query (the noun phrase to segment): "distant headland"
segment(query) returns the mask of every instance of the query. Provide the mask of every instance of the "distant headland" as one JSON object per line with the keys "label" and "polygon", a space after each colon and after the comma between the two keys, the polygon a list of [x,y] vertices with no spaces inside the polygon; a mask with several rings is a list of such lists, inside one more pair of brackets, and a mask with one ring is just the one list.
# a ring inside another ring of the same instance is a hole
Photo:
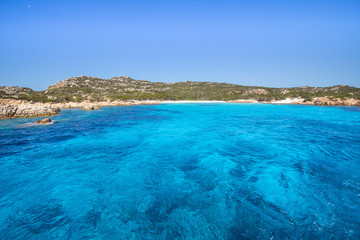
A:
{"label": "distant headland", "polygon": [[343,85],[339,85],[328,87],[308,87],[308,86],[288,88],[274,88],[255,86],[246,86],[226,83],[190,81],[171,83],[144,81],[146,80],[136,80],[126,76],[115,77],[110,79],[86,76],[78,76],[61,81],[50,86],[44,91],[35,91],[29,88],[23,87],[18,87],[0,86],[0,119],[18,117],[31,117],[55,115],[59,112],[61,108],[71,108],[78,107],[87,110],[93,110],[105,106],[116,106],[140,104],[155,104],[163,102],[190,101],[219,101],[235,103],[263,103],[325,105],[337,105],[360,106],[360,88]]}

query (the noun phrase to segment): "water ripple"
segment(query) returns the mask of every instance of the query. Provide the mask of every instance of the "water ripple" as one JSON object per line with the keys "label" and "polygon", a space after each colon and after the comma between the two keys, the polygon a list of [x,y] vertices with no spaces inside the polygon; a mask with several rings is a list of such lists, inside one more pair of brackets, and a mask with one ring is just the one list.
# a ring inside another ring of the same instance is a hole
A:
{"label": "water ripple", "polygon": [[88,112],[72,109],[62,111],[60,115],[53,117],[55,124],[40,127],[31,125],[34,119],[19,119],[5,120],[0,123],[0,239],[360,239],[360,112],[351,107],[325,107],[284,105],[240,104],[164,104],[155,106],[137,106],[104,108],[99,111]]}

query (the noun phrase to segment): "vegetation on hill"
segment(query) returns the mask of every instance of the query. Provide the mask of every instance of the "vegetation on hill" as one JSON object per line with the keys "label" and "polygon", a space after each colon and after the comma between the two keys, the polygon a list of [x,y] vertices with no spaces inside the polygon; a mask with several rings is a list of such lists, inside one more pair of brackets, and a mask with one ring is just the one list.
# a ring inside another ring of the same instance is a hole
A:
{"label": "vegetation on hill", "polygon": [[226,100],[249,99],[254,99],[261,101],[282,100],[288,98],[303,98],[309,101],[315,97],[341,98],[342,99],[351,98],[360,99],[360,89],[354,87],[339,85],[328,87],[310,87],[280,88],[272,88],[252,86],[245,86],[233,84],[212,82],[200,82],[190,81],[173,83],[153,82],[141,80],[136,80],[125,76],[106,79],[82,76],[67,79],[50,86],[44,91],[34,91],[28,88],[14,87],[0,87],[0,98],[8,98],[28,100],[39,102],[80,102],[85,100],[94,101],[114,100],[118,99],[123,100]]}

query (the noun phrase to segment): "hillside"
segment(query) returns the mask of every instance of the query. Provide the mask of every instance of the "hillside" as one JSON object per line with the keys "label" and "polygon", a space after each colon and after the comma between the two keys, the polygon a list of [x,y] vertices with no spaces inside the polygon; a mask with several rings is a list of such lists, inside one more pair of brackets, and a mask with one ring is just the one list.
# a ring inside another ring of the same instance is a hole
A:
{"label": "hillside", "polygon": [[46,91],[34,91],[28,88],[16,87],[0,87],[0,98],[8,98],[26,100],[30,100],[38,102],[80,102],[86,100],[92,101],[121,100],[223,100],[254,99],[260,101],[282,100],[288,98],[303,98],[309,101],[316,97],[322,97],[346,99],[351,98],[360,99],[360,88],[341,85],[329,87],[311,87],[281,88],[272,88],[252,86],[245,86],[225,83],[207,82],[200,82],[190,81],[173,83],[153,82],[142,80],[135,80],[129,77],[124,76],[107,79],[83,76],[70,78],[49,86]]}

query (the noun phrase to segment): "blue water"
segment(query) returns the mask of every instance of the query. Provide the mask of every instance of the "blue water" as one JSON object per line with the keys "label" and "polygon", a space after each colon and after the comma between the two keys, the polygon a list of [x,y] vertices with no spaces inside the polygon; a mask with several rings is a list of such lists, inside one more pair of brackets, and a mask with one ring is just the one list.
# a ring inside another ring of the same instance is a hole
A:
{"label": "blue water", "polygon": [[0,239],[360,239],[360,107],[324,107],[293,105],[238,104],[165,104],[150,106],[136,106],[103,108],[99,111],[63,110],[60,115],[53,117],[54,125],[34,126],[28,123],[37,119],[0,120]]}

